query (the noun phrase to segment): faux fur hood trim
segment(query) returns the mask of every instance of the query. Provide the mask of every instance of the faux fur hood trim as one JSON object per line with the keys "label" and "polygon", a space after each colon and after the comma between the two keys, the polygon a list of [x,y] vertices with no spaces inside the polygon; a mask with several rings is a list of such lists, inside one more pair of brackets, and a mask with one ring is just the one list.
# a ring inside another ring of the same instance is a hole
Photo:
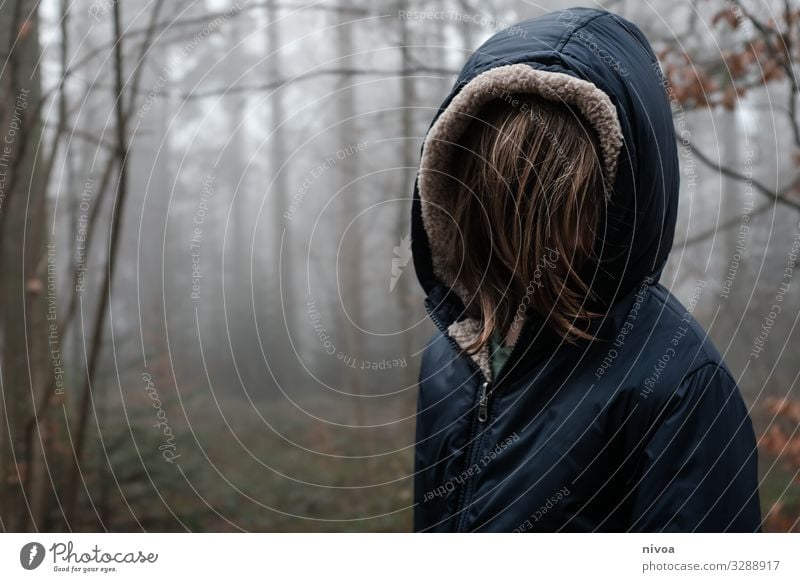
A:
{"label": "faux fur hood trim", "polygon": [[[448,286],[453,284],[454,274],[444,272],[442,258],[457,233],[451,217],[448,213],[448,164],[452,156],[454,145],[485,103],[515,93],[536,94],[549,100],[576,106],[596,132],[601,151],[605,194],[609,200],[613,191],[617,160],[623,141],[623,135],[615,107],[607,95],[593,83],[563,73],[538,70],[527,64],[511,64],[497,67],[479,74],[464,86],[441,114],[426,136],[423,146],[419,170],[419,189],[422,206],[422,216],[431,249],[434,271]],[[463,298],[464,290],[454,289]]]}
{"label": "faux fur hood trim", "polygon": [[[618,157],[623,144],[623,135],[616,109],[606,93],[590,82],[562,73],[535,69],[527,64],[512,64],[497,67],[477,75],[462,88],[438,118],[426,136],[423,146],[418,179],[423,222],[429,241],[434,272],[444,282],[451,286],[465,304],[470,299],[466,290],[455,284],[455,274],[446,272],[442,258],[458,234],[449,214],[448,165],[452,157],[454,145],[484,104],[493,99],[502,98],[516,93],[535,94],[552,101],[566,103],[576,107],[594,129],[601,151],[604,187],[606,199],[610,199],[614,185]],[[465,320],[449,326],[448,333],[463,347],[469,344],[480,331],[478,322]],[[474,354],[473,358],[487,377],[491,378],[488,349],[483,353]]]}
{"label": "faux fur hood trim", "polygon": [[[448,335],[453,338],[460,347],[464,350],[473,342],[480,332],[480,324],[476,321],[472,319],[466,319],[455,322],[448,327]],[[481,370],[487,380],[492,381],[492,376],[490,362],[489,346],[485,345],[481,350],[471,356],[473,360]]]}

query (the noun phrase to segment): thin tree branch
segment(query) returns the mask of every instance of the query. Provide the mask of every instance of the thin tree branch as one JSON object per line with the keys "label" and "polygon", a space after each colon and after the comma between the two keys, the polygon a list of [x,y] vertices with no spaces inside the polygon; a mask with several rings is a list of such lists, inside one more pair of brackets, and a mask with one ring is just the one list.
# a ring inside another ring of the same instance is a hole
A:
{"label": "thin tree branch", "polygon": [[[784,0],[784,17],[787,27],[786,33],[782,33],[778,30],[769,26],[757,18],[738,0],[730,0],[752,24],[761,35],[765,43],[767,50],[772,58],[785,72],[790,84],[790,89],[788,97],[788,116],[795,144],[800,149],[800,125],[797,118],[797,97],[800,92],[800,88],[794,67],[792,55],[791,24],[791,8],[788,0]],[[771,42],[774,37],[778,38],[782,49],[780,53]]]}
{"label": "thin tree branch", "polygon": [[[713,227],[705,231],[689,237],[679,242],[673,244],[672,249],[691,247],[711,238],[716,234],[740,224],[742,219],[742,215],[737,215],[724,222]],[[747,215],[751,218],[762,214],[774,206],[775,200],[768,200]]]}
{"label": "thin tree branch", "polygon": [[[297,11],[306,11],[311,10],[328,11],[367,16],[376,12],[367,8],[353,7],[338,5],[316,4],[308,6],[303,6],[296,4],[285,4],[268,1],[266,2],[253,2],[241,7],[239,11],[231,14],[230,10],[207,14],[182,20],[169,19],[150,24],[143,28],[129,30],[123,33],[120,41],[126,42],[140,36],[151,36],[154,31],[161,30],[195,26],[207,24],[221,18],[228,16],[232,18],[237,17],[246,12],[266,6],[276,6]],[[67,78],[87,65],[97,56],[106,54],[109,50],[113,50],[116,41],[113,40],[95,47],[69,68],[64,74]],[[57,90],[57,86],[43,92],[43,99],[47,99]]]}
{"label": "thin tree branch", "polygon": [[396,77],[401,76],[410,76],[424,74],[457,75],[459,71],[437,67],[419,67],[404,70],[378,69],[336,68],[308,72],[288,78],[262,84],[221,88],[200,92],[181,94],[183,100],[192,100],[223,95],[254,91],[266,91],[276,89],[295,82],[304,81],[324,76],[379,76],[384,75]]}
{"label": "thin tree branch", "polygon": [[770,189],[759,181],[746,176],[729,168],[720,165],[701,152],[693,143],[687,141],[686,145],[698,159],[711,168],[720,173],[736,180],[744,182],[749,180],[755,189],[765,196],[777,202],[790,207],[796,210],[800,210],[800,201],[793,200],[787,197],[788,192],[800,184],[800,176],[795,178],[788,186],[780,190]]}
{"label": "thin tree branch", "polygon": [[[127,184],[127,160],[128,156],[127,131],[127,123],[134,100],[130,100],[130,111],[125,112],[124,93],[124,65],[120,3],[115,3],[113,8],[114,24],[114,35],[118,40],[114,47],[115,98],[117,153],[119,169],[114,203],[112,209],[106,269],[94,321],[94,326],[83,393],[80,401],[74,450],[74,466],[68,485],[66,499],[66,517],[68,523],[72,523],[77,507],[79,484],[81,477],[81,463],[85,446],[90,404],[92,403],[92,390],[100,357],[106,312],[109,305],[112,285],[117,263],[117,256],[122,225],[122,215],[128,191]],[[156,29],[155,23],[163,5],[163,0],[158,0],[153,8],[151,34],[146,37],[142,45],[142,50],[146,53]],[[139,58],[134,75],[135,83],[139,81],[139,70],[144,58]]]}

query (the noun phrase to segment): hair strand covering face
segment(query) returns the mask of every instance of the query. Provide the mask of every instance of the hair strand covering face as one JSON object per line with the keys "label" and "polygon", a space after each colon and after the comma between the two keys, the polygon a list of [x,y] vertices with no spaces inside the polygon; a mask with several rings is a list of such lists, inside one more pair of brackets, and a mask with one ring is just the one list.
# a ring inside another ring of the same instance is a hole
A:
{"label": "hair strand covering face", "polygon": [[430,130],[424,143],[419,178],[422,217],[429,241],[434,273],[460,296],[468,316],[450,326],[450,335],[486,369],[487,343],[495,329],[505,335],[529,307],[540,315],[567,340],[588,336],[582,327],[594,315],[583,306],[590,290],[578,274],[581,263],[591,252],[601,206],[610,196],[623,137],[615,110],[607,95],[591,83],[565,74],[536,70],[525,64],[500,66],[475,77],[461,89]]}

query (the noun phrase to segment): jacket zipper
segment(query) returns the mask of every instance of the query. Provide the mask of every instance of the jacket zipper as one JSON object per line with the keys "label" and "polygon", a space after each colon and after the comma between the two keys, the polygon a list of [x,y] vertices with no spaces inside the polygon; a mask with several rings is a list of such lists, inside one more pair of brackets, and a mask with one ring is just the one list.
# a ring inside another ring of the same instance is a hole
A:
{"label": "jacket zipper", "polygon": [[[488,418],[488,410],[489,400],[494,389],[490,389],[493,383],[488,380],[483,372],[474,361],[449,334],[447,330],[430,308],[426,301],[425,309],[436,326],[442,333],[460,356],[464,357],[470,365],[474,372],[478,374],[482,380],[481,387],[479,391],[478,410],[477,420],[483,424]],[[517,339],[512,347],[516,347]]]}
{"label": "jacket zipper", "polygon": [[[425,308],[431,319],[455,350],[458,355],[466,360],[473,372],[482,379],[481,390],[479,394],[478,413],[473,416],[470,426],[467,449],[465,453],[465,461],[463,469],[465,472],[473,463],[472,458],[474,454],[478,423],[483,423],[487,417],[488,407],[489,382],[481,369],[474,361],[449,334],[447,330],[438,317],[434,314],[427,301],[425,301]],[[456,521],[456,531],[460,531],[463,519],[462,509],[466,496],[466,491],[472,480],[467,480],[461,488],[454,513]]]}
{"label": "jacket zipper", "polygon": [[477,420],[482,423],[486,422],[488,418],[488,404],[490,393],[488,390],[490,384],[488,381],[484,381],[481,386],[480,394],[479,399],[479,407]]}
{"label": "jacket zipper", "polygon": [[[480,388],[478,410],[475,424],[485,424],[489,419],[489,412],[490,398],[498,390],[500,380],[508,375],[508,369],[509,359],[498,372],[497,377],[490,381],[485,379]],[[467,513],[465,509],[474,489],[474,478],[464,484],[463,492],[457,510],[461,510],[457,520],[456,533],[465,531]],[[469,469],[476,462],[480,452],[485,433],[483,430],[478,436],[473,428],[471,436],[472,446],[465,469]],[[511,347],[513,352],[519,341],[521,335],[520,333]]]}
{"label": "jacket zipper", "polygon": [[[468,439],[468,445],[465,456],[464,472],[468,470],[475,462],[476,453],[480,450],[479,445],[483,439],[483,432],[478,436],[478,426],[487,423],[489,416],[489,405],[491,396],[497,388],[497,381],[507,369],[508,361],[499,372],[494,384],[488,380],[481,369],[474,361],[449,334],[444,325],[433,312],[429,305],[428,301],[425,301],[425,308],[431,319],[460,356],[465,358],[472,369],[482,380],[478,395],[478,403],[477,412],[473,418]],[[456,507],[456,532],[463,531],[466,514],[464,507],[470,490],[475,478],[466,481],[461,489]],[[512,352],[519,341],[520,333],[512,347]]]}

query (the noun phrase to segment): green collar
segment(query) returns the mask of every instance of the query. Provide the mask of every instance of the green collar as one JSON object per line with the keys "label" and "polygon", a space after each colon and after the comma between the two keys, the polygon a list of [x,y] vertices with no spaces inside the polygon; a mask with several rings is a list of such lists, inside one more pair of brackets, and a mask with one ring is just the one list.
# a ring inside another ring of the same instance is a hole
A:
{"label": "green collar", "polygon": [[490,366],[493,380],[497,378],[503,366],[507,360],[512,350],[512,346],[505,346],[502,338],[496,332],[491,335],[489,344],[490,360]]}

